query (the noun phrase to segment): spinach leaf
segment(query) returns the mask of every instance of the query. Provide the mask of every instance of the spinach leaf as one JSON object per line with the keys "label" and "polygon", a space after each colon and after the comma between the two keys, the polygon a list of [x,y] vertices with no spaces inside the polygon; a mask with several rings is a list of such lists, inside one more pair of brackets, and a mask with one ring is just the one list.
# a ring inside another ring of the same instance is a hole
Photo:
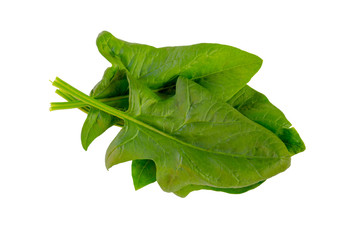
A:
{"label": "spinach leaf", "polygon": [[163,100],[148,88],[134,80],[130,81],[130,103],[129,110],[125,113],[89,97],[57,78],[53,85],[67,92],[81,101],[115,116],[125,119],[125,125],[118,135],[110,145],[107,152],[106,165],[109,169],[113,165],[126,161],[138,159],[150,159],[155,162],[157,170],[157,180],[160,186],[164,191],[175,192],[189,185],[201,185],[219,188],[237,188],[250,186],[284,171],[290,164],[290,155],[281,140],[271,132],[263,127],[251,121],[229,105],[220,101],[207,90],[194,82],[183,78],[178,78],[175,96]]}
{"label": "spinach leaf", "polygon": [[[259,124],[273,132],[275,134],[283,141],[291,155],[294,155],[305,150],[305,146],[297,131],[293,128],[291,128],[291,123],[286,118],[284,114],[270,102],[266,96],[246,85],[246,86],[239,91],[233,98],[228,101],[228,103],[245,116],[251,120]],[[136,164],[136,161],[133,161],[132,168],[132,175],[134,182],[135,189],[139,189],[156,181],[156,169],[153,165],[155,164],[150,160],[147,164],[152,167],[145,171],[141,168],[146,165],[146,160],[142,160],[142,165]],[[196,186],[194,190],[200,189],[202,187]],[[187,188],[188,190],[186,195],[189,193],[191,188]]]}
{"label": "spinach leaf", "polygon": [[156,181],[156,166],[154,161],[145,159],[141,159],[139,160],[133,160],[132,163],[132,172],[133,184],[135,188],[135,190],[137,190],[147,185]]}
{"label": "spinach leaf", "polygon": [[[240,112],[252,120],[267,128],[276,134],[286,145],[290,153],[295,154],[304,150],[305,148],[304,144],[294,128],[289,128],[291,125],[282,112],[270,103],[265,96],[248,86],[246,86],[227,102]],[[156,168],[154,162],[150,160],[138,160],[132,162],[132,173],[134,185],[136,190],[156,181]],[[100,116],[96,117],[96,123],[98,123],[98,127],[104,126],[103,122],[104,122],[102,115],[109,116],[113,119],[119,119],[95,108],[92,108],[92,111],[96,111]],[[196,186],[186,187],[187,191],[186,196],[190,191],[202,189],[210,189],[207,187]],[[99,132],[103,132],[114,123],[110,120],[108,125],[104,130]],[[123,105],[123,109],[126,109],[128,105],[128,100]],[[216,189],[219,191],[229,192],[229,189]],[[234,193],[241,193],[245,191],[237,189]],[[88,119],[96,114],[89,113]],[[213,186],[210,190],[216,190]],[[111,94],[105,96],[111,97]]]}
{"label": "spinach leaf", "polygon": [[[293,155],[304,150],[305,146],[300,137],[294,128],[289,128],[291,125],[282,112],[269,102],[265,96],[246,85],[232,98],[227,102],[247,117],[265,127],[275,133],[286,145],[289,151]],[[122,120],[97,109],[92,108],[89,113],[84,125],[82,133],[82,142],[85,149],[95,138],[101,134],[108,128],[117,123],[123,124]],[[125,74],[120,74],[121,70],[113,67],[106,70],[102,81],[99,82],[92,91],[91,95],[106,97],[111,97],[123,94],[127,94],[127,82]],[[156,181],[156,170],[152,161],[150,160],[145,164],[146,160],[142,160],[143,164],[138,164],[139,161],[132,163],[132,173],[135,189],[139,189],[151,183]],[[128,99],[120,99],[115,107],[126,110],[128,106]],[[115,85],[121,86],[122,88],[112,87]],[[149,169],[143,169],[144,166],[149,166]],[[127,97],[128,95],[123,95]]]}
{"label": "spinach leaf", "polygon": [[266,97],[246,84],[261,66],[262,60],[254,55],[232,47],[218,44],[198,44],[189,46],[157,48],[146,45],[126,42],[116,38],[107,32],[102,32],[97,39],[97,45],[101,54],[111,62],[112,66],[106,70],[102,79],[92,90],[89,97],[59,79],[55,80],[54,85],[60,87],[56,92],[70,103],[52,103],[51,109],[56,110],[76,107],[88,114],[82,130],[81,139],[85,151],[92,141],[113,125],[124,126],[107,151],[106,164],[108,168],[122,162],[132,160],[132,174],[135,190],[157,180],[162,189],[183,197],[196,190],[205,189],[230,193],[242,193],[255,188],[260,185],[268,178],[286,169],[290,163],[290,156],[305,150],[305,146],[299,135],[281,111],[269,102]]}
{"label": "spinach leaf", "polygon": [[170,84],[179,76],[196,81],[217,96],[223,100],[228,100],[250,80],[260,68],[262,64],[262,60],[257,56],[233,47],[225,45],[204,43],[187,46],[170,47],[156,48],[148,45],[131,43],[115,38],[110,32],[101,32],[97,39],[97,45],[100,52],[113,66],[117,66],[121,69],[126,69],[132,77],[138,80],[152,89],[158,89]]}
{"label": "spinach leaf", "polygon": [[[87,117],[82,128],[81,135],[81,142],[84,149],[87,150],[90,144],[99,136],[112,126],[118,123],[122,123],[123,125],[123,120],[116,117],[108,114],[100,110],[95,108],[91,108],[88,113]],[[117,109],[119,109],[118,106]]]}
{"label": "spinach leaf", "polygon": [[236,188],[245,187],[257,183],[285,170],[290,165],[290,156],[285,146],[280,139],[268,130],[251,121],[227,104],[220,101],[204,88],[193,82],[183,78],[178,78],[175,96],[165,100],[161,99],[149,89],[140,84],[134,80],[130,80],[130,107],[127,113],[141,122],[125,121],[125,126],[110,145],[106,155],[106,165],[109,169],[113,165],[126,161],[138,159],[150,159],[154,161],[156,166],[157,181],[164,191],[175,192],[188,185],[203,185],[221,188]]}
{"label": "spinach leaf", "polygon": [[[132,160],[132,171],[133,183],[136,191],[137,190],[147,185],[156,181],[156,166],[153,160]],[[180,197],[186,197],[190,192],[200,190],[208,190],[219,191],[232,194],[239,194],[244,193],[257,187],[261,185],[266,180],[264,180],[249,186],[238,188],[220,188],[203,185],[188,185],[173,193]]]}
{"label": "spinach leaf", "polygon": [[[233,96],[228,102],[232,106],[247,117],[265,127],[276,134],[286,145],[290,153],[293,155],[305,150],[305,146],[298,133],[294,128],[290,128],[291,124],[280,110],[270,103],[266,96],[258,92],[247,85]],[[121,120],[102,111],[92,108],[84,125],[82,133],[82,142],[85,150],[91,141],[101,134],[107,129],[116,123],[122,124]],[[109,68],[105,73],[102,81],[92,90],[92,94],[97,92],[101,92],[103,97],[110,97],[123,94],[127,94],[127,85],[126,76],[116,73],[116,71],[121,71],[117,68]],[[151,167],[145,171],[142,164],[132,163],[132,173],[135,189],[139,189],[151,183],[156,181],[156,172],[153,161],[149,160],[149,162],[143,165]],[[116,108],[126,110],[128,106],[128,101],[123,99],[119,102]],[[108,85],[113,84],[119,81],[118,85],[122,84],[123,88],[115,88]],[[112,92],[105,94],[98,89],[110,89]],[[122,76],[121,78],[112,76]],[[125,78],[126,83],[123,82]],[[86,134],[83,133],[87,130]],[[101,88],[97,86],[102,86]],[[141,175],[136,174],[141,173]]]}
{"label": "spinach leaf", "polygon": [[[116,38],[108,32],[101,32],[97,39],[97,45],[101,54],[112,63],[112,67],[106,70],[102,80],[95,86],[90,95],[99,98],[106,98],[124,95],[127,88],[127,83],[124,70],[151,88],[158,90],[167,86],[173,86],[177,76],[184,76],[190,79],[194,79],[207,88],[221,99],[228,100],[251,79],[261,66],[262,60],[257,56],[233,47],[219,44],[199,44],[188,46],[156,48],[151,46],[126,42]],[[97,110],[92,109],[89,113],[82,130],[81,137],[82,144],[85,150],[86,150],[93,140],[104,132],[110,127],[119,121],[119,119]],[[122,105],[114,106],[120,109],[127,109],[127,101]]]}
{"label": "spinach leaf", "polygon": [[[246,84],[242,89],[241,89],[227,102],[240,112],[250,119],[269,129],[277,135],[287,145],[289,152],[293,155],[305,150],[305,146],[299,135],[295,129],[291,127],[291,123],[286,119],[285,115],[268,100],[266,96],[255,90]],[[82,137],[84,145],[88,146],[93,140],[104,132],[110,127],[115,124],[122,126],[123,122],[122,120],[108,115],[105,113],[94,109],[94,113],[90,112],[88,119],[83,128],[83,132],[84,132],[93,137]],[[112,91],[112,94],[102,95],[105,97],[120,96],[124,96],[124,99],[117,100],[113,106],[119,109],[126,110],[128,107],[128,97],[127,93],[124,95],[127,90],[127,86],[123,83],[125,91],[120,89]],[[103,80],[98,83],[104,85],[117,81],[124,81],[124,79],[115,78],[110,81],[105,77],[106,73],[104,76],[105,81]],[[173,94],[175,84],[167,86],[167,93]],[[96,93],[96,87],[91,91]],[[158,91],[162,89],[157,89],[153,91]],[[91,122],[90,119],[94,119]]]}
{"label": "spinach leaf", "polygon": [[235,95],[227,102],[244,115],[253,121],[263,126],[268,129],[274,133],[284,142],[287,147],[289,152],[294,155],[305,150],[305,146],[297,131],[291,127],[291,123],[287,119],[283,113],[269,101],[267,97],[259,92],[248,86],[245,86]]}

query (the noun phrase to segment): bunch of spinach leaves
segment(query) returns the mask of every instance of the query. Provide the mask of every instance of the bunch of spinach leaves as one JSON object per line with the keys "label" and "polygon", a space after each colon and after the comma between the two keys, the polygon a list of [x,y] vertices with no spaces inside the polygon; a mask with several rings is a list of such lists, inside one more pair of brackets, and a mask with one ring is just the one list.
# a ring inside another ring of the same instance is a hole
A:
{"label": "bunch of spinach leaves", "polygon": [[52,84],[58,88],[57,93],[68,101],[63,103],[51,103],[51,110],[78,108],[88,114],[81,132],[81,141],[85,151],[92,142],[109,128],[114,125],[122,127],[119,133],[111,143],[106,154],[106,168],[127,161],[132,161],[132,176],[136,190],[156,181],[164,191],[184,197],[194,190],[206,189],[231,193],[242,193],[257,187],[267,179],[287,169],[290,165],[290,157],[305,150],[305,146],[299,135],[281,111],[269,102],[265,96],[247,85],[249,81],[261,67],[262,60],[254,55],[230,46],[204,43],[188,46],[156,48],[146,45],[126,42],[116,38],[108,32],[102,32],[97,39],[97,45],[100,53],[113,65],[106,69],[102,79],[93,88],[89,97],[58,78]]}

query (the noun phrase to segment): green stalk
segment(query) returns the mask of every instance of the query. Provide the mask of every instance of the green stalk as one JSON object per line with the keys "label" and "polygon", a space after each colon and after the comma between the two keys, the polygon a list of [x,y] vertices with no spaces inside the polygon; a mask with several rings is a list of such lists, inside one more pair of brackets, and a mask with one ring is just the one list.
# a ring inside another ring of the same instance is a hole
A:
{"label": "green stalk", "polygon": [[66,100],[70,102],[71,101],[76,101],[76,99],[72,97],[73,96],[67,94],[63,92],[59,89],[58,89],[54,92],[56,93],[60,96]]}
{"label": "green stalk", "polygon": [[[58,89],[56,92],[58,94],[66,100],[69,102],[53,102],[52,105],[52,110],[62,110],[67,109],[78,108],[81,110],[83,110],[79,108],[85,108],[89,105],[65,93]],[[99,101],[108,103],[109,105],[118,103],[117,102],[117,101],[128,98],[130,96],[126,95],[122,95],[124,96],[119,96],[108,98],[101,98],[96,100],[100,100]],[[154,92],[159,92],[168,89],[172,88],[174,86],[167,86],[169,87],[165,87],[158,89],[154,90]]]}
{"label": "green stalk", "polygon": [[[71,108],[67,106],[73,106],[73,108],[77,108],[83,112],[87,114],[89,113],[90,109],[90,107],[85,103],[80,101],[69,94],[59,89],[58,89],[54,92],[56,93],[63,98],[69,102],[60,102],[62,103],[52,102],[51,104],[50,111],[58,110],[71,109]],[[112,104],[117,102],[115,101],[109,101],[108,99],[104,99],[104,102],[107,102],[108,104]],[[120,127],[123,127],[123,123],[119,122],[118,122],[113,125]],[[125,96],[123,98],[127,97],[129,96]],[[116,98],[120,99],[119,97]]]}
{"label": "green stalk", "polygon": [[[67,104],[72,104],[72,102],[80,102],[77,99],[70,95],[64,92],[59,89],[58,89],[54,92],[56,93],[63,98],[69,102],[64,102]],[[82,106],[76,107],[80,110],[87,114],[90,110],[90,109],[86,104],[82,104]],[[50,110],[54,110],[71,109],[66,107],[68,106],[66,105],[65,104],[66,108],[58,106],[57,108],[56,103],[54,103],[54,107],[52,104],[52,109]]]}
{"label": "green stalk", "polygon": [[152,126],[140,121],[124,112],[112,107],[105,104],[98,100],[88,96],[60,79],[56,78],[52,85],[67,93],[90,106],[98,109],[112,115],[122,119],[127,120],[137,125],[145,128],[149,130],[181,144],[187,147],[193,148],[202,151],[209,152],[213,152],[217,154],[221,154],[229,156],[238,157],[244,157],[244,155],[236,154],[232,154],[223,152],[211,151],[198,146],[192,145],[162,131]]}
{"label": "green stalk", "polygon": [[[79,108],[86,107],[87,105],[87,104],[78,100],[69,100],[64,97],[64,99],[68,100],[68,102],[54,102],[52,103],[54,108],[53,110],[61,110],[66,109]],[[97,99],[98,100],[102,102],[106,102],[110,104],[115,103],[120,100],[128,98],[128,95],[123,95],[125,96],[121,96],[109,98]]]}
{"label": "green stalk", "polygon": [[[59,78],[55,78],[57,79],[53,82],[53,86],[57,87],[58,88],[62,91],[68,94],[85,103],[100,110],[117,117],[123,119],[127,120],[147,128],[162,135],[164,135],[164,133],[153,127],[145,124],[144,123],[121,111],[115,108],[109,106],[105,104],[100,101],[88,96],[65,82]],[[51,103],[50,111],[55,110],[57,110],[53,108],[53,103]]]}
{"label": "green stalk", "polygon": [[68,102],[53,102],[52,105],[52,110],[62,110],[76,108],[81,108],[87,105],[79,101],[70,101]]}

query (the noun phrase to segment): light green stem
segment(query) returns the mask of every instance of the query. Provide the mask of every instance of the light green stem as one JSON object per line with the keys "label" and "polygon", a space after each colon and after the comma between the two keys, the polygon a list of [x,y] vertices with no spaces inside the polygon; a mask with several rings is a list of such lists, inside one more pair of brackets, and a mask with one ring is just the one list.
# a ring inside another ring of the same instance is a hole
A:
{"label": "light green stem", "polygon": [[[62,91],[69,94],[74,97],[80,101],[81,101],[91,106],[116,117],[130,121],[138,125],[143,126],[150,130],[166,136],[169,137],[168,135],[151,126],[144,123],[121,111],[117,109],[107,105],[98,100],[91,97],[78,90],[70,85],[59,78],[56,78],[54,82],[53,81],[53,86],[57,87],[58,88]],[[51,103],[51,106],[50,111],[54,110]]]}
{"label": "light green stem", "polygon": [[[58,89],[54,92],[56,93],[63,98],[68,101],[66,104],[71,104],[71,102],[77,102],[78,100],[72,96],[64,92],[59,89]],[[87,114],[90,110],[88,106],[85,105],[87,104],[81,104],[83,105],[78,107],[79,109],[80,110]],[[56,107],[56,103],[53,103],[52,106],[51,110],[56,110],[69,109],[71,108],[63,107]]]}
{"label": "light green stem", "polygon": [[[57,87],[61,90],[71,95],[81,101],[93,107],[105,112],[109,114],[126,120],[136,124],[137,125],[145,128],[151,131],[163,136],[180,144],[187,147],[199,150],[200,151],[207,152],[224,155],[233,157],[237,157],[246,158],[247,155],[236,153],[233,154],[231,153],[222,152],[206,149],[200,146],[192,145],[191,143],[185,142],[152,126],[147,124],[144,122],[140,121],[126,113],[107,105],[103,103],[98,100],[88,96],[65,82],[58,78],[53,82],[53,86]],[[259,158],[263,158],[261,155]]]}
{"label": "light green stem", "polygon": [[[87,105],[87,104],[81,101],[74,99],[76,100],[69,100],[64,97],[63,98],[69,101],[67,102],[53,102],[52,104],[53,110],[61,110],[66,109],[79,108],[86,107]],[[98,99],[99,101],[104,102],[111,103],[115,103],[120,100],[128,98],[128,95],[123,95],[125,96],[121,96],[110,98]]]}
{"label": "light green stem", "polygon": [[[81,110],[84,110],[80,108],[88,108],[87,104],[65,93],[58,89],[56,92],[58,94],[66,100],[69,102],[53,102],[52,105],[52,109],[50,110],[60,110],[78,108]],[[115,104],[120,100],[126,99],[130,96],[126,95],[121,95],[123,96],[119,96],[108,98],[102,98],[96,99],[102,102],[105,102],[109,104]],[[174,86],[169,86],[165,87],[154,90],[154,92],[159,92],[168,89],[172,88]]]}

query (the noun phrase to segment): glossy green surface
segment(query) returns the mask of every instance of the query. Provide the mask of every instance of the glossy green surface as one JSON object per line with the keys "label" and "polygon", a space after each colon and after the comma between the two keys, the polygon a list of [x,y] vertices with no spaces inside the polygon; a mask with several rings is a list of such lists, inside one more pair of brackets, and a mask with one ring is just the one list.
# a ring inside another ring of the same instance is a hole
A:
{"label": "glossy green surface", "polygon": [[254,55],[230,46],[204,43],[188,46],[156,48],[146,45],[126,42],[116,38],[107,32],[102,32],[97,39],[97,45],[100,52],[113,65],[106,70],[102,79],[91,91],[90,98],[59,79],[55,80],[54,85],[58,87],[57,93],[68,101],[68,103],[52,103],[52,110],[64,109],[77,107],[88,114],[81,133],[81,140],[85,151],[91,142],[113,125],[124,127],[108,148],[105,162],[108,168],[119,163],[132,160],[132,174],[135,190],[139,189],[153,182],[157,181],[163,190],[184,197],[193,191],[204,189],[239,194],[258,187],[267,179],[285,170],[290,164],[290,156],[305,150],[305,146],[299,135],[281,111],[277,108],[262,94],[253,89],[246,84],[259,69],[262,63],[261,59]]}
{"label": "glossy green surface", "polygon": [[131,43],[118,39],[108,32],[103,32],[99,34],[96,42],[100,52],[111,64],[127,71],[133,78],[138,80],[152,89],[157,89],[173,83],[180,76],[191,80],[195,80],[223,100],[227,101],[251,79],[261,67],[263,61],[259,57],[231,46],[216,44],[204,43],[187,46],[156,48],[148,45]]}
{"label": "glossy green surface", "polygon": [[175,192],[188,185],[203,185],[221,188],[234,188],[245,187],[266,179],[283,171],[290,165],[290,154],[282,141],[270,131],[248,119],[229,105],[216,98],[206,89],[194,82],[180,77],[177,81],[176,94],[164,101],[148,88],[140,84],[135,80],[130,80],[130,106],[127,114],[141,122],[137,123],[125,119],[125,126],[109,146],[106,156],[106,166],[109,168],[119,163],[139,159],[150,159],[154,161],[156,166],[156,180],[164,191]]}
{"label": "glossy green surface", "polygon": [[[234,97],[227,102],[245,116],[251,120],[267,128],[279,137],[283,141],[291,155],[294,155],[305,150],[305,145],[295,129],[291,127],[291,123],[287,120],[284,114],[277,108],[262,94],[248,86],[244,86]],[[142,183],[140,187],[134,182],[135,189],[138,189],[156,181],[156,168],[154,167],[147,171],[140,171],[140,169],[133,169],[140,167],[133,163],[132,168],[133,178],[136,178],[138,183]],[[149,160],[148,166],[153,166],[153,162]],[[191,187],[197,190],[200,188],[199,186]],[[214,187],[210,190],[216,190]],[[142,174],[135,175],[140,172]],[[238,192],[242,190],[237,189]]]}
{"label": "glossy green surface", "polygon": [[[208,89],[220,98],[224,100],[230,99],[238,90],[242,88],[261,67],[262,61],[259,57],[236,48],[229,46],[217,44],[209,44],[205,43],[188,46],[157,48],[148,45],[131,43],[118,39],[108,32],[101,32],[97,39],[97,45],[100,52],[104,57],[108,59],[112,66],[105,71],[103,78],[92,90],[90,95],[99,98],[108,98],[116,96],[126,95],[128,86],[124,73],[128,73],[132,76],[151,88],[157,90],[170,85],[174,86],[176,78],[180,76],[195,80],[200,84]],[[86,150],[92,141],[117,122],[116,118],[95,110],[89,112],[88,117],[84,124],[82,132],[82,144],[85,150]],[[118,106],[119,109],[126,109],[127,102],[123,101],[123,105]]]}

